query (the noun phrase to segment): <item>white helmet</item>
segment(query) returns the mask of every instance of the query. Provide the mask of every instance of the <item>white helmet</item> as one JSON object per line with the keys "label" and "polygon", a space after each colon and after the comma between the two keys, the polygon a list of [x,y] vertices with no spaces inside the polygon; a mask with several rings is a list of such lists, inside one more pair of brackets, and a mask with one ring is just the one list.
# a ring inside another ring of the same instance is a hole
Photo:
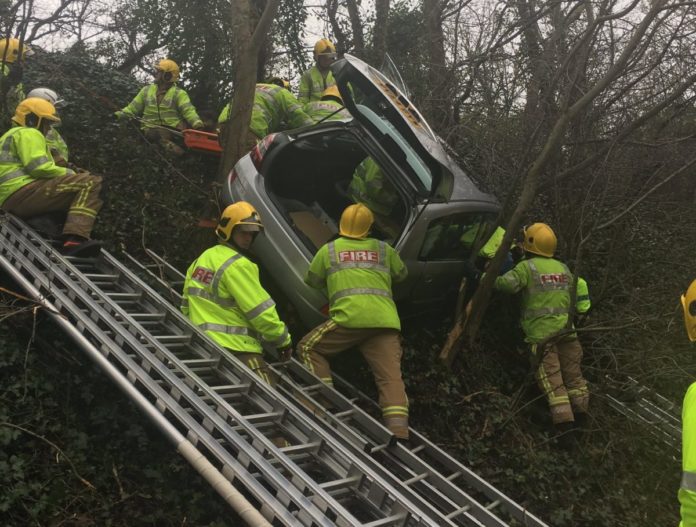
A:
{"label": "white helmet", "polygon": [[59,108],[64,107],[67,103],[53,90],[43,87],[32,89],[27,95],[27,98],[36,97],[47,101],[51,103],[55,108]]}

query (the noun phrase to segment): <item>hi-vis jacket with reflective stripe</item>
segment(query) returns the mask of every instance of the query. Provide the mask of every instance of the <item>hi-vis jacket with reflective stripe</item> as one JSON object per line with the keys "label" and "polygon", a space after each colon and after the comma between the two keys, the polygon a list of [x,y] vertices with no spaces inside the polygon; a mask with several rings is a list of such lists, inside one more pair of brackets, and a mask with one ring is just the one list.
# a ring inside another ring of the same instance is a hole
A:
{"label": "hi-vis jacket with reflective stripe", "polygon": [[56,165],[49,151],[45,138],[41,132],[34,128],[22,127],[13,127],[0,138],[0,206],[11,195],[22,187],[39,179],[59,177],[74,173],[73,171]]}
{"label": "hi-vis jacket with reflective stripe", "polygon": [[683,472],[681,486],[678,494],[681,507],[681,520],[680,527],[696,527],[696,383],[693,383],[688,389],[683,402],[682,420],[683,424],[682,443]]}
{"label": "hi-vis jacket with reflective stripe", "polygon": [[[496,278],[495,289],[509,293],[523,291],[521,323],[527,342],[538,343],[564,329],[567,323],[570,303],[570,288],[573,282],[573,277],[565,264],[552,258],[534,257],[522,261],[505,274]],[[576,301],[576,310],[581,313],[589,309],[589,297],[585,291],[582,295],[587,303],[581,304]],[[582,296],[578,291],[575,298]],[[569,339],[575,335],[568,335]]]}
{"label": "hi-vis jacket with reflective stripe", "polygon": [[[259,138],[263,138],[269,134],[280,130],[282,122],[292,128],[310,125],[314,123],[303,110],[301,105],[291,92],[274,84],[256,84],[250,127],[251,131]],[[230,105],[228,103],[222,111],[218,118],[219,125],[229,120]]]}
{"label": "hi-vis jacket with reflective stripe", "polygon": [[349,328],[387,328],[400,329],[400,322],[396,308],[392,298],[391,281],[398,282],[406,278],[407,269],[399,256],[393,248],[384,242],[369,238],[362,240],[351,239],[342,237],[321,247],[311,262],[305,281],[309,285],[316,288],[327,288],[330,318],[338,325]]}
{"label": "hi-vis jacket with reflective stripe", "polygon": [[171,86],[166,92],[162,99],[158,102],[157,97],[158,87],[155,83],[142,88],[132,101],[126,107],[121,110],[122,113],[132,117],[139,117],[142,113],[143,127],[147,129],[148,125],[161,125],[180,128],[187,125],[196,128],[201,127],[203,124],[187,93],[179,87]]}
{"label": "hi-vis jacket with reflective stripe", "polygon": [[300,81],[298,100],[303,104],[313,101],[317,101],[321,99],[323,91],[327,88],[336,84],[335,80],[331,71],[327,72],[326,77],[323,76],[316,65],[303,72]]}
{"label": "hi-vis jacket with reflective stripe", "polygon": [[348,190],[350,196],[356,203],[360,203],[366,206],[374,213],[384,216],[389,216],[398,200],[398,195],[391,184],[385,177],[381,169],[371,157],[366,157],[355,169]]}
{"label": "hi-vis jacket with reflective stripe", "polygon": [[337,120],[347,120],[352,119],[350,112],[344,108],[342,104],[334,100],[319,100],[317,101],[311,101],[305,105],[304,110],[310,119],[317,123],[325,119],[330,121]]}
{"label": "hi-vis jacket with reflective stripe", "polygon": [[55,150],[67,163],[69,156],[69,152],[68,147],[66,143],[58,132],[55,128],[51,128],[45,137],[50,153]]}
{"label": "hi-vis jacket with reflective stripe", "polygon": [[[14,85],[10,85],[7,89],[5,104],[5,111],[8,116],[12,116],[15,112],[17,106],[21,101],[25,99],[25,94],[22,82],[20,82]],[[2,78],[0,81],[0,91],[5,89],[4,85],[8,82],[8,78],[10,75],[11,68],[8,64],[4,64],[2,71]]]}
{"label": "hi-vis jacket with reflective stripe", "polygon": [[279,318],[273,301],[260,283],[258,266],[235,250],[229,245],[221,243],[205,251],[188,269],[183,291],[182,312],[195,324],[220,345],[233,351],[262,353],[262,342],[277,348],[291,345],[291,339],[287,327]]}

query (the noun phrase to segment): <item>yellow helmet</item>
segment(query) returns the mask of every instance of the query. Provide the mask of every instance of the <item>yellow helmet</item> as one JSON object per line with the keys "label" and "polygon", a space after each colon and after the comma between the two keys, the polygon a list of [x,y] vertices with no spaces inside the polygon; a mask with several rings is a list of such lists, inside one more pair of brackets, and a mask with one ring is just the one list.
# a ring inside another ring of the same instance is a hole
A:
{"label": "yellow helmet", "polygon": [[321,99],[330,98],[334,98],[343,105],[342,97],[338,88],[335,84],[325,89],[322,93]]}
{"label": "yellow helmet", "polygon": [[[179,67],[177,63],[170,59],[161,59],[157,65],[157,70],[164,72],[164,76],[165,80],[171,82],[175,82],[178,80],[180,71]],[[167,73],[169,75],[167,78]]]}
{"label": "yellow helmet", "polygon": [[274,84],[285,89],[290,90],[290,82],[287,80],[280,77],[274,76],[272,77],[271,77],[266,80],[266,84]]}
{"label": "yellow helmet", "polygon": [[552,257],[555,252],[557,244],[557,239],[555,234],[549,226],[543,223],[535,223],[529,226],[523,228],[523,233],[524,237],[523,244],[523,249],[528,252],[542,256],[548,257]]}
{"label": "yellow helmet", "polygon": [[341,216],[339,228],[339,234],[345,237],[357,239],[362,239],[366,238],[372,226],[374,219],[373,214],[369,208],[359,203],[348,206],[343,212]]}
{"label": "yellow helmet", "polygon": [[219,223],[216,229],[216,235],[224,241],[229,241],[235,227],[241,226],[243,230],[257,232],[263,229],[263,225],[257,212],[252,205],[244,201],[240,201],[227,206],[222,213]]}
{"label": "yellow helmet", "polygon": [[336,57],[336,49],[334,45],[330,40],[326,38],[322,38],[315,43],[314,48],[314,54],[315,58],[319,56],[328,56],[334,58]]}
{"label": "yellow helmet", "polygon": [[685,294],[681,296],[681,302],[683,307],[685,324],[688,337],[692,342],[696,342],[696,279],[690,285]]}
{"label": "yellow helmet", "polygon": [[[4,58],[4,62],[9,63],[13,63],[17,61],[18,57],[20,57],[20,40],[15,38],[4,39],[0,40],[0,63]],[[21,44],[21,56],[20,60],[23,60],[25,56],[29,56],[33,54],[33,52],[30,47],[25,44]]]}
{"label": "yellow helmet", "polygon": [[40,98],[34,97],[25,99],[19,103],[12,118],[14,122],[21,126],[36,128],[40,128],[43,118],[56,123],[60,123],[61,119],[57,116],[55,107],[50,102]]}

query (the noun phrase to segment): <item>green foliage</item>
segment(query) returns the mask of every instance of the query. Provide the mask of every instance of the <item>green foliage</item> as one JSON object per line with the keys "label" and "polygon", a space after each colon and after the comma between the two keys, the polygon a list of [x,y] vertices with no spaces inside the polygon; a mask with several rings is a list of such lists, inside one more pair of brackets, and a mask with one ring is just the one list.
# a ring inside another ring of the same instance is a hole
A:
{"label": "green foliage", "polygon": [[[37,325],[41,340],[31,343],[30,336],[33,322],[31,315],[14,315],[12,328],[7,324],[0,325],[0,374],[4,380],[0,392],[0,499],[0,513],[4,525],[51,525],[64,524],[89,526],[144,525],[179,526],[184,524],[216,527],[238,524],[238,520],[209,487],[130,403],[124,395],[105,381],[103,374],[91,365],[84,354],[40,316]],[[8,307],[5,297],[0,301],[5,314]]]}

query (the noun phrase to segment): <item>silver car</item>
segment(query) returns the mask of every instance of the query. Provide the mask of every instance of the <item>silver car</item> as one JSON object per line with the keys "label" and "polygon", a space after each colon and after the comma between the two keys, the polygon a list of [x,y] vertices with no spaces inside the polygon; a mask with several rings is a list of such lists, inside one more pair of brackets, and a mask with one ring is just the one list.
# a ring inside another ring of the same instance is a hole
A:
{"label": "silver car", "polygon": [[235,165],[224,186],[223,199],[228,203],[240,200],[249,201],[260,214],[266,230],[255,241],[253,251],[298,311],[303,322],[310,327],[325,319],[328,308],[326,295],[304,284],[303,280],[312,257],[322,245],[337,235],[341,211],[355,200],[349,189],[356,167],[369,157],[379,168],[393,198],[390,212],[378,216],[372,236],[387,240],[397,249],[408,268],[408,279],[394,287],[394,296],[402,316],[416,316],[455,297],[463,271],[463,262],[469,258],[473,246],[496,218],[500,206],[494,197],[479,190],[446,152],[439,140],[401,89],[381,72],[355,57],[348,55],[331,66],[345,106],[353,117],[349,120],[327,120],[312,126],[269,135]]}

